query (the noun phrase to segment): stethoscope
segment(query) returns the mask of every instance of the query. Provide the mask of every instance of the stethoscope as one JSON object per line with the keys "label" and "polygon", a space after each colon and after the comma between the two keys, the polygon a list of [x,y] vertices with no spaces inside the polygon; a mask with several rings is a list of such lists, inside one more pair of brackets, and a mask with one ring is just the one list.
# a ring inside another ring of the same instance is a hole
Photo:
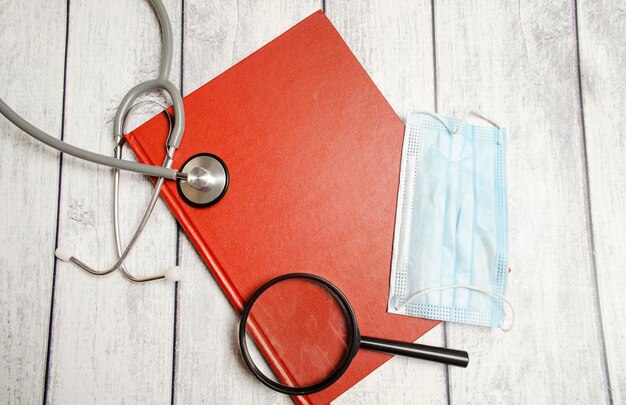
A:
{"label": "stethoscope", "polygon": [[[153,210],[165,180],[176,180],[179,194],[185,202],[195,207],[206,207],[214,204],[222,198],[228,188],[229,176],[227,167],[219,157],[209,153],[203,153],[192,156],[178,170],[171,168],[175,153],[180,144],[185,126],[185,116],[181,94],[173,83],[168,79],[173,57],[173,35],[169,17],[161,0],[149,0],[156,13],[162,33],[162,57],[157,78],[137,84],[125,95],[117,110],[113,124],[114,137],[116,144],[113,157],[91,152],[66,143],[42,131],[24,119],[0,99],[0,113],[26,133],[47,145],[64,153],[98,164],[108,166],[114,169],[114,201],[113,208],[115,243],[118,259],[112,266],[101,270],[95,269],[73,255],[67,247],[59,246],[54,254],[61,260],[71,262],[92,275],[106,275],[119,269],[128,280],[138,283],[161,279],[176,281],[180,279],[180,272],[178,266],[173,267],[161,274],[145,277],[138,277],[131,274],[124,265],[124,261],[144,229]],[[170,119],[170,133],[166,141],[166,154],[161,166],[155,166],[122,160],[122,149],[125,142],[123,135],[124,122],[136,99],[142,94],[154,90],[163,90],[172,98],[174,117]],[[121,170],[134,172],[157,178],[151,197],[142,218],[129,243],[122,249],[119,228],[119,187]]]}

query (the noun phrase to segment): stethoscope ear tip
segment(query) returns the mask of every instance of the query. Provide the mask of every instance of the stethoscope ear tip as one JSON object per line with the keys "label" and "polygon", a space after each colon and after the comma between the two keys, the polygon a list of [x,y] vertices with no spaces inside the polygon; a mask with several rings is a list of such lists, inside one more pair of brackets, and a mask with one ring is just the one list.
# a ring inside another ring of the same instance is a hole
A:
{"label": "stethoscope ear tip", "polygon": [[59,246],[58,246],[55,252],[55,256],[60,260],[68,263],[73,255],[70,248],[66,246],[61,245]]}
{"label": "stethoscope ear tip", "polygon": [[166,280],[175,282],[181,280],[182,276],[181,278],[180,266],[174,266],[170,268],[164,273],[164,277]]}

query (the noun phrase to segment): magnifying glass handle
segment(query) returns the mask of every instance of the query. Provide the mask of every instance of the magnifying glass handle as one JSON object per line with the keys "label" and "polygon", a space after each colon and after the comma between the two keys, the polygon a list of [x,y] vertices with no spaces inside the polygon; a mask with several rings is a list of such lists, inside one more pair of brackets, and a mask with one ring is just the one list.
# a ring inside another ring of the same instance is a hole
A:
{"label": "magnifying glass handle", "polygon": [[467,367],[469,360],[469,354],[465,351],[457,350],[412,343],[407,343],[384,339],[361,336],[361,348],[392,354],[401,355],[416,358],[462,367]]}

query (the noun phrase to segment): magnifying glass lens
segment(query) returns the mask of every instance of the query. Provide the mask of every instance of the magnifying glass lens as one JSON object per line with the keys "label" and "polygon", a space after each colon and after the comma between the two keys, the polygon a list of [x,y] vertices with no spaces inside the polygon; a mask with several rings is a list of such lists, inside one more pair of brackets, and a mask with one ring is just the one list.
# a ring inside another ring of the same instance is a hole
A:
{"label": "magnifying glass lens", "polygon": [[[346,359],[350,345],[348,315],[336,296],[324,285],[306,278],[291,278],[275,283],[261,293],[251,307],[246,324],[246,345],[250,361],[266,379],[286,387],[307,387],[322,383],[338,373],[338,369]],[[268,365],[264,356],[272,360],[272,366]]]}

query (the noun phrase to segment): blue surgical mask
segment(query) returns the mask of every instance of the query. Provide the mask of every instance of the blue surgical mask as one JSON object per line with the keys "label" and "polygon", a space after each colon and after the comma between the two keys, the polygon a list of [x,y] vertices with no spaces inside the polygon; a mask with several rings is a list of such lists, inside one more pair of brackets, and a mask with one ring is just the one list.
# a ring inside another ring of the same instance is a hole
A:
{"label": "blue surgical mask", "polygon": [[469,125],[465,120],[441,117],[433,113],[418,112],[409,114],[405,131],[393,251],[390,293],[388,311],[396,314],[495,327],[503,325],[505,295],[507,283],[509,254],[506,176],[506,130],[498,126],[490,127]]}

